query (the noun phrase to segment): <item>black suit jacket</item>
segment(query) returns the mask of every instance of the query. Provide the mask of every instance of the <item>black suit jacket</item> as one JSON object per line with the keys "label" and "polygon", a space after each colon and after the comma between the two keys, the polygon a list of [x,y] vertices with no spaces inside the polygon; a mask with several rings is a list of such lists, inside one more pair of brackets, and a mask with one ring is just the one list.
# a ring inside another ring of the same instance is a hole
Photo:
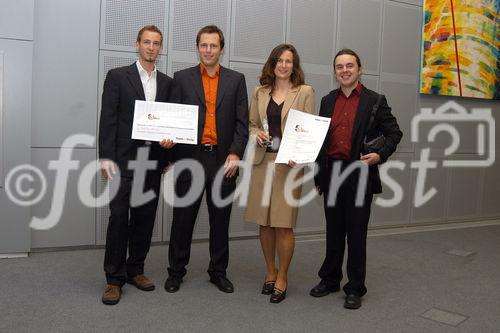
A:
{"label": "black suit jacket", "polygon": [[[99,158],[113,160],[119,167],[122,175],[132,176],[131,170],[127,170],[129,160],[136,160],[137,150],[138,148],[145,145],[145,141],[139,140],[131,139],[135,102],[137,100],[145,100],[145,95],[136,62],[131,65],[113,69],[108,72],[104,84],[102,98],[102,105],[100,117],[99,132]],[[172,81],[171,78],[157,70],[157,83],[156,102],[169,102]],[[161,148],[157,142],[152,143],[149,155],[149,159],[158,161],[158,169],[161,170],[166,163],[168,158],[168,151]]]}
{"label": "black suit jacket", "polygon": [[[218,166],[223,165],[229,153],[235,153],[242,159],[248,139],[248,100],[245,79],[243,74],[221,66],[220,69],[216,102],[217,160]],[[199,106],[198,121],[198,145],[178,144],[171,150],[175,161],[186,158],[199,160],[201,139],[205,121],[206,105],[201,73],[200,64],[174,73],[174,85],[171,96],[171,102]],[[183,173],[184,178],[190,173]]]}
{"label": "black suit jacket", "polygon": [[[382,95],[379,104],[374,121],[370,129],[367,128],[373,107],[379,99],[379,94],[363,86],[360,96],[359,104],[356,113],[352,136],[352,144],[350,160],[353,161],[359,160],[362,152],[364,139],[369,129],[368,137],[376,136],[379,131],[383,133],[385,137],[385,143],[379,152],[381,163],[385,162],[394,152],[403,135],[398,125],[396,118],[392,115],[391,110],[387,103],[386,97]],[[320,187],[324,194],[328,188],[330,179],[327,168],[328,159],[327,152],[331,134],[329,129],[322,147],[317,159],[319,170],[315,178],[315,184]],[[322,98],[319,116],[327,117],[331,118],[339,89],[332,91],[327,95]],[[367,193],[381,193],[382,189],[381,182],[377,165],[372,165],[369,170]]]}

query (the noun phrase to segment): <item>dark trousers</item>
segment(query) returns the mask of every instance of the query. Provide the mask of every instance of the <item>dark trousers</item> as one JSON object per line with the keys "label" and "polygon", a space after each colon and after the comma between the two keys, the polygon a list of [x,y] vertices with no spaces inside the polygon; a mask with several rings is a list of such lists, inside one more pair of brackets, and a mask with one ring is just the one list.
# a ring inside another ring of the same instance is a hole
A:
{"label": "dark trousers", "polygon": [[[209,276],[225,276],[229,258],[229,239],[228,234],[229,224],[232,206],[232,199],[229,205],[218,207],[214,204],[212,197],[212,189],[215,177],[218,170],[215,151],[208,152],[202,151],[200,161],[204,168],[205,172],[205,182],[203,190],[194,203],[186,207],[177,207],[174,201],[173,216],[169,246],[169,266],[168,271],[171,276],[183,277],[186,273],[185,265],[189,264],[191,244],[194,227],[203,195],[204,191],[206,194],[206,200],[208,208],[210,232],[209,237],[209,243],[210,261],[208,269]],[[229,179],[225,178],[219,190],[223,199],[233,195],[235,187],[235,176]],[[175,187],[176,195],[181,198],[188,192],[191,187],[193,179],[180,179],[176,182]]]}
{"label": "dark trousers", "polygon": [[[104,266],[107,282],[109,284],[122,286],[126,281],[127,277],[132,277],[144,273],[144,262],[147,254],[150,248],[152,233],[155,219],[161,178],[161,173],[158,171],[148,171],[146,175],[143,191],[145,193],[150,190],[154,190],[155,198],[140,206],[135,207],[131,207],[130,201],[133,181],[133,177],[121,177],[119,189],[117,194],[110,203],[110,216],[107,230]],[[128,249],[128,259],[127,256],[127,247]]]}
{"label": "dark trousers", "polygon": [[334,206],[327,205],[329,195],[334,195],[328,192],[324,196],[324,208],[326,220],[326,255],[319,272],[320,277],[328,286],[339,286],[342,279],[342,268],[344,256],[346,237],[348,250],[347,263],[347,269],[348,283],[342,288],[346,294],[354,294],[362,297],[367,291],[365,284],[366,270],[366,249],[367,229],[370,216],[370,211],[373,195],[369,192],[365,196],[363,204],[359,207],[355,205],[357,189],[357,178],[350,177],[340,186]]}

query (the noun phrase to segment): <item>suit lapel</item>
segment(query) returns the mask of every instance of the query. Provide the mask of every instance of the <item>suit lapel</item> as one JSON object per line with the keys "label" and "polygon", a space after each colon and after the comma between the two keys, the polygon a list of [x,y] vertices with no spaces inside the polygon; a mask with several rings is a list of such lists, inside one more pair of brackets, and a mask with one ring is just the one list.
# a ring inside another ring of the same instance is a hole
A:
{"label": "suit lapel", "polygon": [[366,92],[364,86],[361,92],[360,98],[356,114],[354,126],[352,134],[353,141],[357,138],[358,134],[360,128],[362,123],[364,123],[371,110],[368,109],[369,99],[369,97]]}
{"label": "suit lapel", "polygon": [[136,91],[137,95],[141,100],[145,100],[145,95],[138,69],[136,63],[135,63],[131,65],[127,71],[127,77],[130,83]]}
{"label": "suit lapel", "polygon": [[221,66],[220,66],[218,83],[216,101],[216,110],[219,109],[220,104],[224,96],[225,91],[228,84],[226,77],[226,69]]}
{"label": "suit lapel", "polygon": [[[321,113],[321,109],[319,115],[323,117],[333,118],[333,113],[334,107],[338,93],[338,89],[331,92],[326,100],[326,104],[324,108]],[[326,147],[328,147],[331,136],[331,130],[332,126],[331,123],[328,129],[327,134],[322,147],[322,151],[326,151]]]}
{"label": "suit lapel", "polygon": [[333,113],[336,100],[338,94],[338,90],[335,90],[331,92],[329,97],[327,99],[325,107],[324,112],[323,114],[320,114],[320,116],[331,118],[333,117]]}
{"label": "suit lapel", "polygon": [[267,107],[270,101],[271,96],[270,95],[270,88],[263,88],[259,90],[258,104],[259,102],[258,109],[261,121],[262,122],[267,116]]}
{"label": "suit lapel", "polygon": [[163,80],[158,71],[157,71],[156,75],[157,87],[156,92],[156,96],[155,101],[160,101],[159,99],[162,95],[161,93],[165,87],[166,83],[166,80]]}
{"label": "suit lapel", "polygon": [[[285,120],[287,115],[297,96],[300,89],[300,87],[294,87],[287,93],[282,109],[281,113],[281,117],[282,131],[284,128]],[[299,110],[302,111],[304,110]]]}
{"label": "suit lapel", "polygon": [[191,73],[192,77],[193,87],[200,100],[201,104],[201,105],[205,106],[206,105],[205,96],[201,74],[201,70],[199,65],[194,67]]}
{"label": "suit lapel", "polygon": [[191,76],[191,82],[193,82],[193,88],[200,101],[199,105],[198,114],[198,143],[201,143],[202,136],[205,123],[206,109],[206,103],[202,80],[200,64],[199,66],[192,67]]}

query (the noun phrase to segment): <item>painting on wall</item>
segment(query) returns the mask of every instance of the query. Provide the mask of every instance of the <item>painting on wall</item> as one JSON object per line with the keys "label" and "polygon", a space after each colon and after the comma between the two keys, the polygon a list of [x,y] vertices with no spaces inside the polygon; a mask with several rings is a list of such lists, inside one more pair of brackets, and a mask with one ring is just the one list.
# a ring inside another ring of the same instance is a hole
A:
{"label": "painting on wall", "polygon": [[423,11],[422,48],[421,57],[420,93],[439,95],[472,97],[499,100],[500,93],[500,0],[424,0]]}

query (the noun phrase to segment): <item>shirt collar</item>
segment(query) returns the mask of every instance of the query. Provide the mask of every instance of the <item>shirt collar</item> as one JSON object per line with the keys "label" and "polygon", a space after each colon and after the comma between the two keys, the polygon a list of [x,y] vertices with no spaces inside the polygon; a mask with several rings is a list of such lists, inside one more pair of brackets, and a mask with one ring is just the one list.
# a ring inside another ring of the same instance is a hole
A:
{"label": "shirt collar", "polygon": [[[359,83],[359,80],[356,86],[351,93],[349,97],[353,96],[355,95],[360,96],[363,86],[360,81]],[[343,89],[339,89],[339,93],[344,97],[347,98],[342,90]]]}
{"label": "shirt collar", "polygon": [[362,90],[362,86],[363,87],[361,83],[361,82],[358,81],[358,83],[353,92],[357,93],[357,95],[360,95]]}
{"label": "shirt collar", "polygon": [[[200,63],[200,70],[202,75],[206,75],[205,74],[210,77],[207,72],[206,67],[203,63]],[[220,70],[220,64],[218,64],[216,70],[215,75],[212,77],[216,77],[219,76]]]}
{"label": "shirt collar", "polygon": [[[144,76],[148,78],[150,77],[147,71],[144,69],[139,60],[137,60],[136,63],[139,73],[142,76]],[[155,64],[153,71],[151,73],[151,77],[156,77],[157,68]]]}

